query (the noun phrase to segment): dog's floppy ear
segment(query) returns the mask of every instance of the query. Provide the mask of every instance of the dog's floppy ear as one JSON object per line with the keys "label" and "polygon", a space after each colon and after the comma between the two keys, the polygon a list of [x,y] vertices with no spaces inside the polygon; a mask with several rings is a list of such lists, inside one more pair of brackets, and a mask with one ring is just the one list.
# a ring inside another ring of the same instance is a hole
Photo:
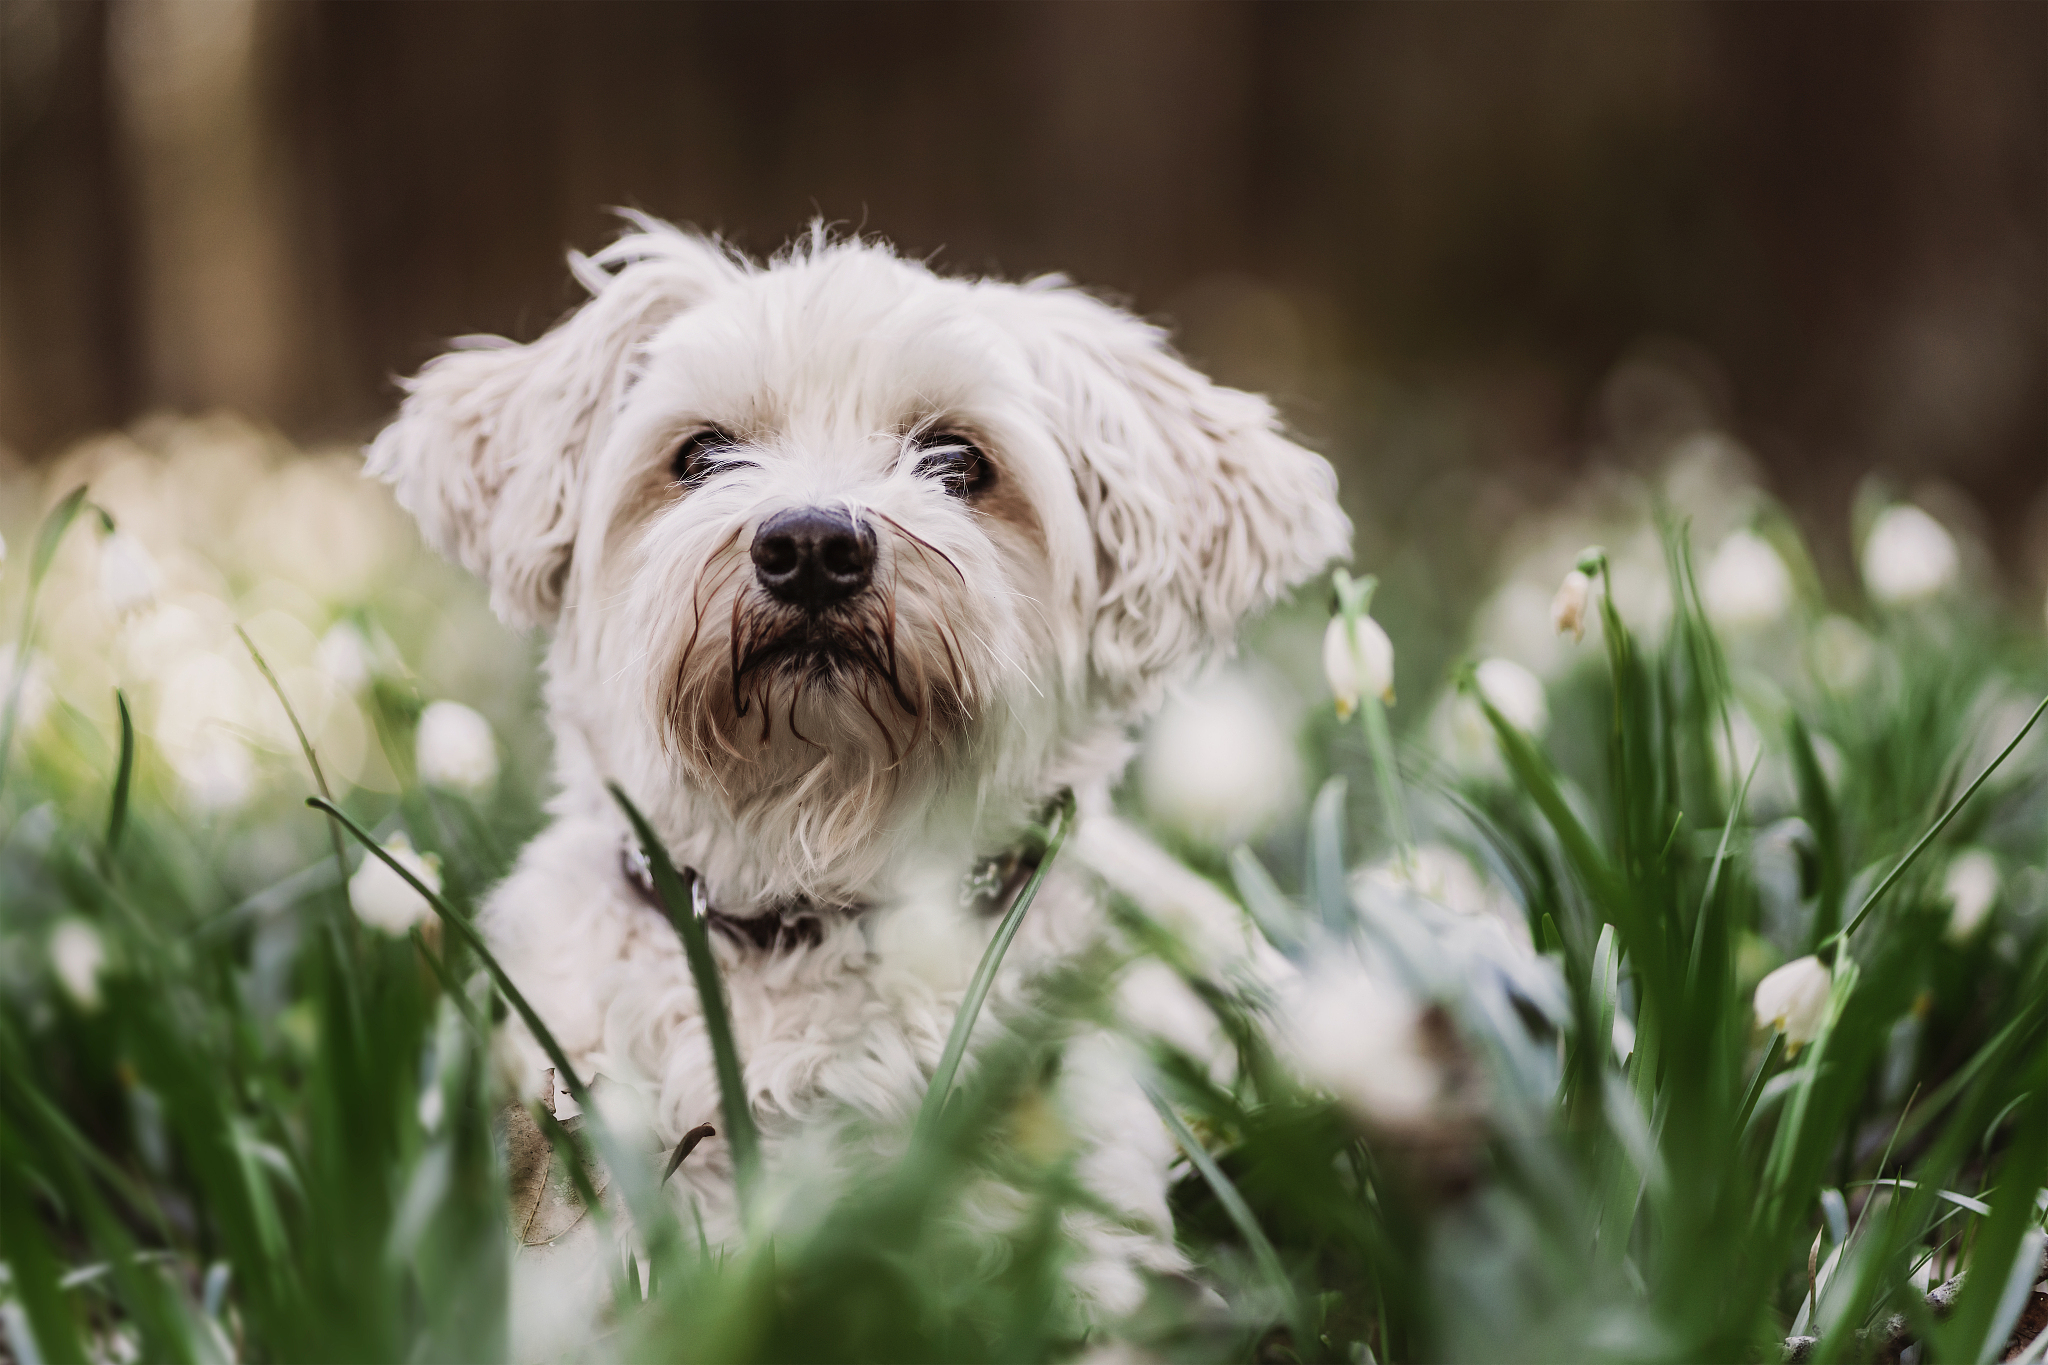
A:
{"label": "dog's floppy ear", "polygon": [[717,243],[634,214],[637,228],[591,259],[572,253],[571,268],[593,297],[537,341],[522,346],[497,337],[468,338],[402,383],[408,394],[396,418],[369,447],[365,472],[391,483],[400,504],[415,515],[428,542],[488,582],[494,611],[510,625],[550,624],[558,612],[572,551],[583,471],[632,380],[637,350],[662,324],[747,268]]}
{"label": "dog's floppy ear", "polygon": [[1063,411],[1062,436],[1092,529],[1100,582],[1090,641],[1093,670],[1114,703],[1134,712],[1151,706],[1165,686],[1213,651],[1229,647],[1239,620],[1348,553],[1352,527],[1337,503],[1335,473],[1322,457],[1288,440],[1265,398],[1214,384],[1171,353],[1161,330],[1052,278],[1026,287],[1024,294],[1037,316],[1031,360],[1055,407]]}

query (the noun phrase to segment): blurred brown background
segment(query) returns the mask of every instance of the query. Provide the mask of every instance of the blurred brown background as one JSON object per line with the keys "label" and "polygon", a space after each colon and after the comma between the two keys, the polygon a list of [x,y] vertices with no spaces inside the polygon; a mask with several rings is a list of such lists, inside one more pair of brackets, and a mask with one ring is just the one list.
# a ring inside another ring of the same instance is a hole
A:
{"label": "blurred brown background", "polygon": [[1485,523],[1488,500],[1539,501],[1582,461],[1621,452],[1671,406],[1702,405],[1760,456],[1767,478],[1843,565],[1855,482],[1876,469],[1906,490],[1933,478],[1983,513],[1983,532],[2018,579],[2037,580],[2048,466],[2048,4],[2015,3],[1038,4],[252,3],[248,0],[4,0],[4,158],[0,158],[0,439],[25,459],[152,409],[233,406],[305,440],[365,437],[394,400],[390,382],[460,332],[533,336],[576,301],[561,255],[608,239],[607,205],[633,204],[769,252],[817,214],[963,271],[1065,271],[1182,327],[1186,350],[1230,380],[1269,389],[1342,466],[1368,566],[1454,501]]}

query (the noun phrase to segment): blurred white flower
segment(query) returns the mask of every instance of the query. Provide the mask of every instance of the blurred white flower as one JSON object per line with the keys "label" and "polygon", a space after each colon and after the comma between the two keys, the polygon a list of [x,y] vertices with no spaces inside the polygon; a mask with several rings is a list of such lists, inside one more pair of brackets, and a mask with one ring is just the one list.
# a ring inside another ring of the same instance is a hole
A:
{"label": "blurred white flower", "polygon": [[7,556],[7,545],[4,535],[0,535],[0,570],[4,570]]}
{"label": "blurred white flower", "polygon": [[1422,1029],[1422,1012],[1407,994],[1354,965],[1324,967],[1289,1004],[1288,1033],[1298,1064],[1309,1079],[1323,1086],[1361,1122],[1387,1129],[1411,1129],[1429,1121],[1446,1089],[1446,1079]]}
{"label": "blurred white flower", "polygon": [[116,530],[103,535],[98,546],[98,587],[103,600],[117,618],[124,619],[143,613],[155,605],[162,576],[154,560],[138,540],[124,532]]}
{"label": "blurred white flower", "polygon": [[362,631],[350,621],[340,621],[331,626],[319,641],[313,656],[314,666],[331,679],[346,693],[356,694],[368,683],[373,672],[370,646]]}
{"label": "blurred white flower", "polygon": [[1809,955],[1785,964],[1762,978],[1753,996],[1757,1027],[1784,1031],[1789,1053],[1794,1053],[1817,1037],[1826,1017],[1831,984],[1830,970],[1816,957]]}
{"label": "blurred white flower", "polygon": [[1357,707],[1361,696],[1373,695],[1390,704],[1394,701],[1393,681],[1394,653],[1390,638],[1376,620],[1363,614],[1357,618],[1355,643],[1342,613],[1332,618],[1325,634],[1323,657],[1327,679],[1333,693],[1339,718],[1348,718]]}
{"label": "blurred white flower", "polygon": [[1943,880],[1943,895],[1951,908],[1947,934],[1956,941],[1970,939],[1998,900],[2001,888],[2001,878],[1995,858],[1985,849],[1967,849],[1956,855],[1949,864]]}
{"label": "blurred white flower", "polygon": [[491,725],[480,713],[460,703],[443,700],[428,704],[421,716],[416,737],[416,761],[420,778],[427,783],[475,793],[489,789],[499,773],[499,759]]}
{"label": "blurred white flower", "polygon": [[1520,664],[1504,658],[1490,658],[1480,663],[1475,670],[1475,679],[1481,694],[1512,725],[1533,736],[1540,736],[1547,728],[1549,716],[1545,689],[1541,679]]}
{"label": "blurred white flower", "polygon": [[1519,919],[1520,913],[1509,894],[1456,849],[1440,843],[1422,843],[1402,854],[1396,854],[1353,875],[1356,880],[1411,892],[1458,913],[1472,915],[1494,915]]}
{"label": "blurred white flower", "polygon": [[195,806],[206,811],[223,811],[237,808],[246,803],[255,785],[254,764],[246,745],[230,734],[215,730],[203,735],[191,744],[167,750],[167,756],[186,794]]}
{"label": "blurred white flower", "polygon": [[1592,590],[1592,581],[1586,572],[1576,568],[1566,575],[1551,603],[1551,618],[1556,633],[1561,636],[1569,631],[1575,642],[1583,640],[1586,618]]}
{"label": "blurred white flower", "polygon": [[99,932],[85,921],[74,917],[61,920],[51,932],[48,948],[51,967],[64,991],[81,1010],[89,1013],[98,1009],[101,1003],[99,980],[106,961],[105,947]]}
{"label": "blurred white flower", "polygon": [[1823,618],[1815,627],[1811,641],[1812,658],[1815,670],[1821,681],[1835,691],[1851,691],[1867,677],[1876,658],[1876,646],[1868,631],[1849,617],[1831,614]]}
{"label": "blurred white flower", "polygon": [[1701,585],[1703,604],[1712,623],[1727,629],[1769,624],[1781,618],[1793,602],[1793,582],[1782,557],[1766,539],[1748,530],[1738,530],[1727,537],[1716,551],[1707,568]]}
{"label": "blurred white flower", "polygon": [[[21,683],[16,720],[17,733],[25,735],[33,732],[47,715],[54,696],[49,677],[48,660],[38,651],[29,655]],[[0,706],[4,706],[13,685],[18,653],[17,644],[0,645]]]}
{"label": "blurred white flower", "polygon": [[1874,599],[1892,606],[1925,600],[1953,584],[1961,567],[1958,546],[1950,532],[1928,513],[1910,504],[1896,504],[1883,511],[1872,525],[1862,554],[1862,573]]}
{"label": "blurred white flower", "polygon": [[[393,936],[404,936],[412,926],[425,922],[434,914],[431,903],[375,854],[366,853],[348,884],[349,899],[358,916],[367,924]],[[406,834],[399,831],[382,845],[386,851],[430,890],[438,893],[442,887],[437,857],[416,852]]]}
{"label": "blurred white flower", "polygon": [[1141,787],[1148,810],[1163,823],[1195,839],[1226,847],[1265,831],[1293,808],[1301,790],[1300,762],[1291,733],[1274,698],[1241,673],[1221,671],[1176,694],[1148,733],[1140,771]]}

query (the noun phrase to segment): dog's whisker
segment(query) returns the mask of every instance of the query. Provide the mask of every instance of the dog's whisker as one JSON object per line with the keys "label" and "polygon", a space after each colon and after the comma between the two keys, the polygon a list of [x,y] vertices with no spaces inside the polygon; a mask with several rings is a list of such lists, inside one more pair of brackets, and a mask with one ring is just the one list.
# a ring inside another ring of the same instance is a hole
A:
{"label": "dog's whisker", "polygon": [[959,578],[963,589],[968,586],[966,577],[954,560],[943,551],[904,527],[892,517],[878,510],[874,514],[892,527],[901,535],[912,541],[914,545],[937,556],[947,564]]}

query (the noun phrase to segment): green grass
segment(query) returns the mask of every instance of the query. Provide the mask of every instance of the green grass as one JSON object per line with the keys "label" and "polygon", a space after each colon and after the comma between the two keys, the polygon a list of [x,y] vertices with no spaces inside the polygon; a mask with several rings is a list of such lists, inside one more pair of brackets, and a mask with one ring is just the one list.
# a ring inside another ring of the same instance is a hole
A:
{"label": "green grass", "polygon": [[[611,1304],[578,1353],[625,1359],[1069,1359],[1108,1334],[1172,1360],[1774,1359],[1797,1324],[1826,1360],[1869,1357],[1889,1316],[1904,1312],[1934,1360],[1996,1359],[2042,1237],[2048,1137],[2048,740],[2024,742],[1977,783],[2024,712],[1986,702],[2048,691],[2040,637],[1967,607],[1870,615],[1879,661],[1846,691],[1819,684],[1792,650],[1721,638],[1704,620],[1682,532],[1667,533],[1675,610],[1656,638],[1638,637],[1605,600],[1581,665],[1551,688],[1549,733],[1529,737],[1481,698],[1502,762],[1493,774],[1453,771],[1414,733],[1400,746],[1319,720],[1320,768],[1366,779],[1322,788],[1298,860],[1214,848],[1189,851],[1305,969],[1348,958],[1434,1008],[1451,1100],[1419,1126],[1374,1123],[1300,1075],[1271,998],[1221,977],[1134,905],[1114,905],[1120,944],[1038,983],[1032,1021],[998,1032],[908,1132],[878,1139],[872,1165],[834,1175],[752,1164],[745,1244],[713,1249],[591,1103],[576,1134],[536,1117],[563,1155],[593,1141],[618,1181],[601,1206]],[[17,1355],[42,1359],[491,1360],[512,1353],[504,1091],[488,1034],[519,1002],[468,930],[468,915],[537,820],[533,783],[514,778],[487,802],[417,785],[340,791],[335,825],[299,802],[317,788],[303,761],[275,799],[228,819],[191,811],[123,698],[108,729],[61,701],[33,736],[7,716],[0,777],[0,1305]],[[1104,1018],[1109,980],[1130,956],[1155,956],[1193,986],[1239,1054],[1229,1079],[1153,1038],[1151,1088],[1189,1159],[1172,1194],[1179,1239],[1221,1300],[1166,1280],[1126,1322],[1087,1324],[1066,1296],[1061,1218],[1089,1204],[1043,1095],[1072,1029]],[[1400,806],[1417,840],[1460,844],[1508,890],[1533,951],[1472,934],[1473,917],[1348,870],[1393,842],[1377,836],[1383,807]],[[401,829],[443,863],[442,933],[392,939],[357,921],[342,885],[362,843]],[[1768,967],[1813,952],[1833,969],[1826,1025],[1799,1049],[1755,1028],[1750,996]],[[1992,850],[2003,875],[1997,907],[1974,935],[1950,935],[1942,872],[1962,846]],[[407,776],[417,691],[388,675],[365,698],[391,773]],[[104,948],[94,992],[67,990],[50,962],[53,934],[80,923]],[[993,1248],[961,1213],[991,1178],[1022,1192],[1013,1231]],[[1970,1272],[1945,1321],[1922,1306],[1928,1257]],[[25,569],[47,573],[73,501]],[[256,877],[246,851],[259,837],[286,851]],[[676,909],[688,890],[658,856],[656,881]],[[690,953],[700,992],[717,993],[708,953]]]}

